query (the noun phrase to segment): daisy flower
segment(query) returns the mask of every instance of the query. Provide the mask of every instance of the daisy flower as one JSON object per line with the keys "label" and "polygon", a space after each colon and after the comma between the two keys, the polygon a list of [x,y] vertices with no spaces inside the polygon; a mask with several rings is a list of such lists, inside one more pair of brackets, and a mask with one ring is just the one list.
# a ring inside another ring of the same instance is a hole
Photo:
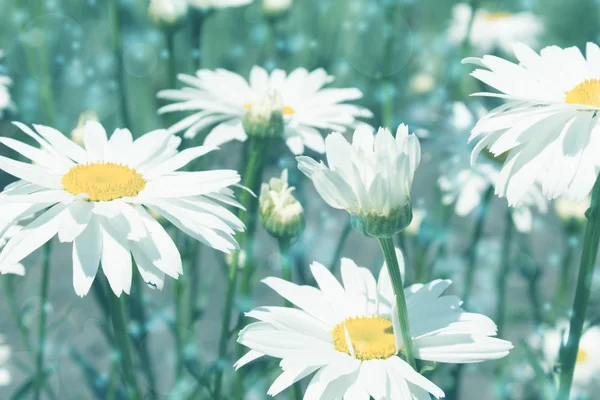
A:
{"label": "daisy flower", "polygon": [[0,335],[0,387],[9,385],[11,382],[11,375],[9,370],[7,366],[11,356],[11,349],[8,345],[4,344],[4,337]]}
{"label": "daisy flower", "polygon": [[265,14],[269,16],[277,16],[282,14],[286,12],[293,4],[293,0],[262,0],[262,9]]}
{"label": "daisy flower", "polygon": [[187,0],[189,5],[192,7],[201,9],[220,8],[237,7],[246,5],[251,4],[254,0]]}
{"label": "daisy flower", "polygon": [[[3,115],[5,110],[9,110],[14,108],[14,105],[11,99],[10,93],[8,88],[12,85],[12,80],[7,76],[0,76],[0,119]],[[2,59],[4,54],[2,50],[0,50],[0,59]]]}
{"label": "daisy flower", "polygon": [[[442,174],[438,180],[438,185],[443,193],[442,203],[446,205],[454,204],[454,210],[457,215],[464,217],[470,214],[479,207],[487,190],[496,183],[500,174],[500,167],[497,162],[492,161],[478,164],[472,167],[465,165],[461,167],[460,164],[453,166],[444,165]],[[518,231],[524,233],[530,232],[532,228],[533,216],[532,210],[542,213],[546,213],[548,209],[548,202],[538,185],[531,187],[518,204],[510,208],[513,223]]]}
{"label": "daisy flower", "polygon": [[[600,340],[600,327],[594,326],[586,328],[581,338],[576,360],[574,373],[572,390],[574,395],[588,396],[592,395],[591,388],[600,383],[597,378],[600,371],[600,355],[597,347]],[[557,324],[555,328],[549,328],[542,333],[541,342],[541,348],[548,368],[552,370],[558,362],[559,358],[559,350],[562,343],[565,343],[568,337],[568,330],[569,324],[567,320],[560,320]],[[533,343],[540,342],[539,337],[532,338]]]}
{"label": "daisy flower", "polygon": [[375,136],[371,127],[361,126],[355,130],[351,144],[340,133],[334,132],[326,137],[326,155],[328,167],[322,162],[318,163],[310,157],[303,156],[297,157],[298,167],[304,174],[312,180],[318,193],[332,207],[346,210],[351,214],[354,227],[369,236],[376,236],[392,234],[404,228],[411,222],[412,216],[410,192],[415,171],[420,161],[420,145],[418,139],[414,134],[409,134],[407,125],[400,125],[394,137],[388,129],[380,128]]}
{"label": "daisy flower", "polygon": [[148,8],[148,12],[150,16],[156,23],[160,23],[170,25],[174,24],[186,16],[188,9],[188,0],[151,0]]}
{"label": "daisy flower", "polygon": [[473,159],[483,148],[488,148],[495,156],[509,152],[496,185],[496,193],[507,197],[510,204],[518,203],[536,181],[541,183],[544,194],[551,200],[565,194],[576,199],[582,199],[589,194],[595,181],[600,163],[596,150],[600,145],[597,114],[600,109],[600,48],[595,44],[587,43],[587,60],[576,47],[564,49],[554,46],[544,48],[539,55],[524,44],[515,44],[514,51],[520,65],[492,56],[463,60],[480,66],[471,75],[501,92],[499,93],[483,92],[478,95],[498,97],[508,100],[505,104],[491,111],[479,121],[472,131],[471,140],[479,140],[473,152]]}
{"label": "daisy flower", "polygon": [[16,264],[57,234],[60,242],[73,242],[73,286],[79,297],[88,293],[100,264],[115,294],[129,293],[132,279],[132,255],[144,282],[162,289],[165,274],[177,279],[182,273],[181,257],[173,241],[164,229],[149,213],[147,208],[160,214],[185,233],[218,250],[230,252],[238,248],[233,234],[243,229],[243,223],[225,208],[224,204],[237,206],[230,187],[240,181],[238,172],[227,170],[185,172],[177,170],[215,148],[200,146],[177,152],[181,140],[162,129],[148,133],[135,140],[127,129],[118,129],[108,138],[100,122],[88,121],[84,128],[84,149],[67,138],[60,132],[50,127],[34,125],[35,131],[20,123],[14,124],[40,145],[40,149],[7,137],[0,138],[0,142],[34,162],[30,164],[0,156],[0,169],[20,179],[0,192],[0,232],[4,232],[24,217],[38,212],[42,213],[10,239],[0,254],[0,272]]}
{"label": "daisy flower", "polygon": [[[236,363],[236,369],[264,355],[281,359],[280,366],[283,372],[270,387],[268,394],[274,396],[301,379],[315,373],[305,393],[304,399],[378,399],[429,399],[429,393],[440,399],[445,393],[436,385],[410,367],[401,356],[403,349],[392,286],[386,267],[382,268],[377,281],[368,269],[359,267],[350,259],[342,259],[341,270],[343,285],[322,265],[315,262],[310,267],[319,287],[302,286],[274,277],[267,278],[262,282],[299,308],[263,307],[252,310],[247,315],[260,321],[251,324],[240,332],[238,342],[251,350]],[[501,358],[507,355],[512,346],[510,342],[491,337],[496,334],[496,325],[488,318],[479,314],[467,313],[460,308],[461,302],[457,297],[441,295],[452,283],[447,280],[436,280],[424,285],[418,284],[405,288],[414,352],[420,360],[449,363],[472,363]]]}
{"label": "daisy flower", "polygon": [[356,118],[373,116],[368,110],[345,102],[361,98],[362,94],[357,88],[322,88],[335,79],[320,68],[311,72],[299,67],[288,75],[284,71],[277,69],[270,74],[262,67],[254,66],[250,73],[249,82],[239,75],[223,69],[197,71],[196,76],[180,74],[177,78],[188,86],[180,90],[161,90],[156,96],[175,102],[158,109],[159,113],[179,111],[194,111],[195,113],[185,118],[169,128],[169,132],[176,133],[183,131],[186,138],[194,138],[201,130],[214,126],[206,138],[204,144],[218,146],[232,140],[246,141],[247,136],[242,125],[243,116],[270,91],[278,91],[283,100],[283,112],[285,125],[284,138],[291,151],[295,154],[303,154],[305,146],[320,153],[325,151],[324,141],[318,129],[324,129],[344,131],[357,123]]}
{"label": "daisy flower", "polygon": [[[536,45],[539,37],[543,32],[544,26],[540,18],[530,12],[511,13],[507,12],[492,12],[482,9],[477,9],[474,16],[469,39],[469,43],[480,53],[492,52],[497,49],[507,52],[511,51],[514,42],[522,42],[532,46]],[[454,6],[452,13],[452,20],[448,32],[449,41],[456,45],[462,44],[467,36],[473,11],[470,5],[462,3]]]}

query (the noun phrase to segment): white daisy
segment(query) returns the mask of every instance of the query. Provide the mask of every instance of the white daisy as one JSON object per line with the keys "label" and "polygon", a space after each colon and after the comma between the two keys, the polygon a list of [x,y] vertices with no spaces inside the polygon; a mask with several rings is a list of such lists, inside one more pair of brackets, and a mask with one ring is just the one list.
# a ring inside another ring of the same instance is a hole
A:
{"label": "white daisy", "polygon": [[[9,88],[12,84],[12,80],[8,76],[4,76],[0,75],[0,119],[6,110],[14,109],[14,105],[11,99]],[[2,50],[0,50],[0,59],[2,59],[4,54]]]}
{"label": "white daisy", "polygon": [[[345,210],[360,220],[368,218],[374,221],[378,219],[396,219],[398,223],[397,228],[402,229],[410,223],[412,217],[411,212],[410,195],[414,173],[420,162],[420,148],[419,139],[413,134],[409,134],[407,125],[399,125],[395,138],[388,129],[380,128],[376,136],[369,127],[363,126],[356,129],[351,145],[340,133],[334,132],[326,137],[326,154],[328,166],[305,156],[297,157],[299,169],[312,180],[319,194],[332,207]],[[353,223],[360,223],[360,221],[353,219]]]}
{"label": "white daisy", "polygon": [[[441,175],[438,180],[438,184],[443,193],[442,202],[447,205],[454,204],[455,213],[463,218],[479,207],[486,191],[497,182],[500,172],[500,167],[497,162],[490,162],[483,162],[472,167],[458,163],[453,166],[444,165]],[[519,203],[510,209],[512,219],[516,229],[520,232],[526,233],[531,231],[533,219],[532,211],[535,210],[541,213],[546,213],[548,209],[548,202],[538,185],[533,185]]]}
{"label": "white daisy", "polygon": [[190,6],[196,8],[202,9],[219,8],[237,7],[246,5],[251,4],[254,0],[187,0]]}
{"label": "white daisy", "polygon": [[4,337],[0,335],[0,387],[9,385],[11,382],[11,375],[7,365],[10,359],[11,355],[11,349],[8,345],[4,344]]}
{"label": "white daisy", "polygon": [[[575,396],[580,395],[586,395],[591,396],[591,387],[600,383],[598,376],[600,372],[600,353],[598,353],[598,344],[600,341],[600,327],[595,326],[586,328],[581,338],[576,360],[573,381],[572,392]],[[569,323],[565,320],[560,320],[557,324],[555,328],[549,328],[542,333],[541,349],[544,355],[548,369],[552,369],[559,362],[559,351],[561,343],[565,343],[568,337],[568,331]],[[539,341],[539,337],[535,337],[531,339],[534,344]]]}
{"label": "white daisy", "polygon": [[[544,25],[540,18],[530,12],[511,13],[507,12],[492,12],[482,9],[478,9],[474,16],[469,39],[469,43],[480,53],[492,52],[497,49],[507,52],[511,51],[514,42],[522,42],[534,47],[544,30]],[[457,45],[463,43],[467,35],[472,14],[472,6],[462,3],[453,6],[451,24],[448,30],[448,35],[450,42]]]}
{"label": "white daisy", "polygon": [[153,20],[158,23],[170,25],[174,24],[186,16],[188,9],[188,0],[151,0],[148,9],[148,13]]}
{"label": "white daisy", "polygon": [[76,293],[81,296],[87,294],[100,264],[115,294],[129,293],[132,277],[132,254],[143,280],[152,285],[162,289],[165,274],[175,278],[183,273],[179,251],[166,231],[148,212],[146,207],[159,213],[184,232],[214,248],[226,252],[238,249],[233,233],[243,229],[243,223],[222,204],[238,206],[229,187],[240,182],[237,172],[229,170],[186,172],[178,171],[190,162],[214,149],[205,145],[177,152],[181,140],[162,129],[148,133],[135,140],[127,129],[117,129],[109,139],[101,124],[89,120],[84,127],[84,149],[53,128],[33,125],[37,133],[20,123],[14,123],[41,146],[41,150],[13,139],[2,137],[0,142],[34,162],[29,164],[0,156],[0,169],[21,179],[0,192],[0,232],[4,232],[25,216],[44,211],[9,240],[0,254],[0,272],[16,264],[57,234],[60,242],[73,242],[73,282]]}
{"label": "white daisy", "polygon": [[[268,390],[268,394],[274,396],[304,377],[316,372],[306,390],[304,399],[370,399],[429,399],[429,392],[437,398],[445,396],[440,388],[414,370],[399,356],[403,351],[403,347],[392,287],[386,266],[382,268],[377,282],[368,269],[359,267],[350,259],[342,259],[341,270],[343,287],[327,268],[316,262],[311,265],[311,270],[320,288],[302,286],[277,278],[266,278],[263,282],[299,308],[261,307],[246,314],[260,321],[249,325],[239,333],[238,342],[252,349],[236,363],[236,369],[265,355],[281,359],[280,366],[283,372]],[[496,325],[483,315],[464,312],[460,307],[461,302],[456,296],[440,296],[451,283],[447,280],[437,280],[425,285],[419,284],[405,288],[409,322],[415,356],[423,360],[448,363],[472,363],[501,358],[507,355],[512,346],[510,342],[491,337],[496,334]]]}
{"label": "white daisy", "polygon": [[501,93],[479,93],[479,95],[498,97],[508,100],[505,104],[493,110],[478,122],[472,132],[471,139],[479,140],[473,152],[473,158],[487,146],[494,155],[510,152],[496,185],[496,192],[507,197],[511,204],[517,203],[535,182],[539,181],[546,196],[552,200],[564,193],[579,200],[589,194],[596,178],[600,162],[596,149],[600,147],[600,134],[597,130],[597,115],[600,108],[600,48],[595,44],[587,43],[587,61],[576,47],[564,49],[553,46],[544,48],[539,55],[524,44],[516,44],[513,51],[521,64],[517,65],[494,56],[465,59],[482,67],[472,72],[473,76],[499,90]]}
{"label": "white daisy", "polygon": [[319,129],[323,129],[343,131],[357,124],[356,118],[373,116],[368,110],[345,102],[361,98],[362,94],[357,88],[322,88],[335,79],[320,68],[311,72],[299,67],[288,75],[284,71],[277,69],[270,74],[262,67],[255,66],[251,69],[249,82],[239,75],[223,69],[211,70],[199,70],[195,76],[180,74],[177,78],[189,86],[179,90],[161,90],[156,96],[176,102],[159,109],[159,113],[178,111],[196,111],[168,129],[173,133],[185,131],[185,138],[192,138],[205,128],[214,127],[206,138],[205,144],[217,146],[232,140],[245,141],[247,137],[242,125],[242,119],[248,110],[270,90],[279,91],[284,103],[285,139],[288,146],[294,154],[303,154],[305,146],[317,152],[324,152],[325,148]]}
{"label": "white daisy", "polygon": [[262,10],[266,15],[275,16],[285,13],[293,4],[293,0],[262,0]]}

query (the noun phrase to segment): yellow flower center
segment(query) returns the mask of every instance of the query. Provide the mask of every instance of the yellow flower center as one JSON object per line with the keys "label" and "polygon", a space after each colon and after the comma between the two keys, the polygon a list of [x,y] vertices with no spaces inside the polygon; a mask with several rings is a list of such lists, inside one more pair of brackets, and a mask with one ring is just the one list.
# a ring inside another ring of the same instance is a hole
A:
{"label": "yellow flower center", "polygon": [[576,359],[576,364],[578,363],[585,362],[589,357],[589,355],[587,351],[583,349],[580,348],[578,351]]}
{"label": "yellow flower center", "polygon": [[123,165],[116,164],[111,162],[99,162],[90,164],[78,165],[70,169],[63,177],[61,182],[65,190],[75,195],[83,193],[87,194],[91,201],[109,201],[124,197],[136,196],[145,186],[146,182],[141,175],[136,170]]}
{"label": "yellow flower center", "polygon": [[483,14],[482,18],[487,21],[495,21],[502,20],[510,18],[513,14],[509,12],[487,12]]}
{"label": "yellow flower center", "polygon": [[335,350],[351,355],[347,343],[344,326],[348,332],[354,353],[355,358],[362,360],[379,359],[386,359],[396,354],[396,346],[392,323],[390,320],[380,317],[357,317],[347,319],[335,326],[331,333],[334,340]]}
{"label": "yellow flower center", "polygon": [[566,93],[565,102],[572,104],[580,104],[600,108],[600,79],[590,79],[583,82],[574,87],[573,89]]}
{"label": "yellow flower center", "polygon": [[[286,105],[287,106],[284,106],[282,111],[284,115],[291,115],[295,114],[295,109],[291,107]],[[252,108],[253,104],[251,103],[247,103],[242,106],[247,110],[249,110]]]}

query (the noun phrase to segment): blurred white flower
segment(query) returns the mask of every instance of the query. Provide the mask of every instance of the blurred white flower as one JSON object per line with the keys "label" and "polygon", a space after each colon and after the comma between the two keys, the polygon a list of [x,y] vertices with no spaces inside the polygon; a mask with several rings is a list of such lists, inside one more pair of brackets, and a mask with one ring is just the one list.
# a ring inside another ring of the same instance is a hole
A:
{"label": "blurred white flower", "polygon": [[186,16],[188,9],[188,0],[150,0],[148,11],[151,18],[157,23],[169,25],[172,25],[178,22]]}
{"label": "blurred white flower", "polygon": [[87,121],[98,121],[98,115],[93,111],[88,111],[80,114],[77,125],[72,131],[70,136],[72,141],[83,147],[84,144],[84,127]]}
{"label": "blurred white flower", "polygon": [[[581,338],[576,360],[573,379],[572,394],[576,396],[581,395],[593,396],[590,390],[592,386],[599,384],[600,368],[600,354],[598,351],[598,343],[600,343],[600,327],[596,326],[584,328],[584,332]],[[542,332],[541,349],[544,355],[547,368],[551,369],[559,362],[559,351],[562,342],[566,342],[568,335],[569,322],[566,320],[559,320],[554,328],[548,328]],[[534,346],[538,345],[540,337],[534,336],[530,340]]]}
{"label": "blurred white flower", "polygon": [[179,90],[164,90],[159,92],[157,96],[175,102],[159,109],[159,113],[179,111],[191,111],[195,112],[169,128],[170,132],[177,133],[185,130],[185,138],[192,138],[205,128],[213,128],[205,140],[204,144],[217,146],[233,140],[245,141],[247,137],[242,124],[243,117],[270,89],[275,90],[283,97],[283,114],[285,125],[284,138],[291,151],[295,154],[303,154],[305,146],[315,151],[322,153],[325,149],[324,141],[318,129],[342,131],[357,124],[356,118],[373,116],[368,110],[345,102],[362,98],[362,92],[355,88],[322,88],[335,79],[320,68],[311,72],[301,68],[296,69],[288,75],[282,70],[276,69],[270,75],[263,67],[255,66],[251,69],[249,82],[239,75],[223,69],[197,71],[196,76],[181,74],[177,78],[189,86]]}
{"label": "blurred white flower", "polygon": [[590,193],[596,179],[600,161],[597,150],[600,146],[600,132],[598,128],[598,116],[600,109],[600,48],[591,42],[587,44],[587,61],[576,47],[562,49],[556,46],[545,47],[539,55],[524,44],[515,44],[514,49],[519,65],[494,56],[463,60],[479,66],[471,75],[497,89],[502,93],[483,92],[479,95],[504,98],[507,102],[489,113],[479,121],[472,131],[471,140],[479,140],[472,153],[473,161],[485,147],[495,156],[510,152],[496,183],[496,194],[506,196],[510,204],[517,204],[536,182],[540,183],[545,196],[552,200],[564,194],[576,199],[582,199]]}
{"label": "blurred white flower", "polygon": [[297,237],[304,225],[304,211],[302,206],[294,196],[293,192],[295,188],[288,185],[288,171],[284,168],[280,178],[271,178],[268,184],[263,182],[259,199],[260,218],[265,228],[272,236],[279,238],[286,237]]}
{"label": "blurred white flower", "polygon": [[407,126],[403,124],[398,127],[395,138],[388,129],[380,128],[376,136],[368,126],[361,126],[355,130],[351,145],[340,133],[334,132],[326,137],[326,156],[329,165],[318,163],[310,157],[302,156],[297,157],[299,169],[312,180],[319,194],[332,207],[346,210],[351,214],[354,228],[370,236],[391,235],[406,227],[412,220],[411,199],[411,192],[414,173],[419,164],[421,155],[419,140],[414,134],[410,134]]}
{"label": "blurred white flower", "polygon": [[187,0],[188,4],[192,7],[201,9],[216,8],[220,8],[237,7],[246,5],[251,4],[254,0]]}
{"label": "blurred white flower", "polygon": [[[7,76],[0,76],[0,118],[2,118],[5,111],[10,110],[15,108],[14,104],[12,101],[8,87],[9,88],[12,84],[12,80]],[[4,52],[0,49],[0,61],[3,57]]]}
{"label": "blurred white flower", "polygon": [[10,346],[4,343],[4,337],[0,335],[0,387],[7,386],[11,383],[11,375],[7,365],[11,357],[11,350]]}
{"label": "blurred white flower", "polygon": [[271,16],[276,16],[284,13],[293,5],[293,0],[262,0],[262,9],[265,14]]}
{"label": "blurred white flower", "polygon": [[412,77],[410,81],[409,88],[411,92],[417,94],[421,94],[429,92],[435,87],[435,78],[429,73],[423,72],[416,74]]}
{"label": "blurred white flower", "polygon": [[[478,208],[482,201],[485,193],[488,189],[496,184],[500,173],[500,165],[496,162],[483,162],[471,167],[467,165],[462,166],[458,165],[452,166],[444,165],[441,175],[438,180],[438,184],[443,193],[442,202],[447,205],[454,203],[455,214],[464,217]],[[547,213],[549,203],[538,186],[532,186],[527,194],[523,197],[519,203],[510,209],[515,228],[520,232],[531,232],[533,218],[532,210],[542,213]]]}
{"label": "blurred white flower", "polygon": [[[277,278],[269,277],[262,281],[298,308],[263,307],[252,310],[247,315],[260,321],[249,325],[239,333],[238,342],[252,349],[236,363],[236,369],[265,355],[281,359],[280,366],[283,372],[268,390],[268,395],[275,396],[299,380],[315,372],[305,392],[304,399],[369,399],[428,399],[430,393],[439,398],[445,396],[441,389],[409,366],[400,356],[403,345],[395,298],[386,266],[381,269],[377,282],[369,269],[357,266],[351,259],[341,259],[342,286],[327,268],[316,262],[311,265],[311,271],[319,287],[302,286]],[[495,338],[496,325],[484,315],[464,312],[460,307],[461,302],[457,297],[441,295],[452,283],[447,280],[436,280],[426,284],[416,284],[405,289],[409,323],[416,359],[447,363],[473,363],[505,357],[513,347],[510,342]]]}
{"label": "blurred white flower", "polygon": [[0,156],[0,169],[21,179],[6,187],[0,195],[0,232],[4,232],[24,217],[42,211],[40,215],[24,227],[9,240],[0,253],[0,272],[16,264],[57,235],[60,241],[73,243],[73,287],[79,296],[87,295],[100,265],[114,293],[118,296],[124,292],[129,294],[132,280],[132,255],[143,280],[154,287],[163,288],[165,274],[177,279],[183,272],[180,253],[168,233],[148,212],[146,207],[157,211],[183,232],[222,252],[230,252],[239,248],[233,234],[244,229],[242,222],[223,205],[238,206],[229,187],[239,182],[240,178],[236,171],[226,170],[183,172],[179,170],[190,162],[215,149],[202,146],[189,148],[181,152],[177,150],[181,140],[164,130],[150,132],[134,140],[128,129],[117,129],[110,138],[98,122],[88,121],[84,128],[84,148],[71,141],[60,132],[50,127],[34,125],[36,132],[21,123],[14,123],[41,146],[42,150],[11,138],[0,137],[0,142],[36,164],[29,164]]}
{"label": "blurred white flower", "polygon": [[425,209],[417,208],[413,208],[413,213],[412,211],[413,217],[411,223],[404,229],[404,233],[410,236],[417,236],[419,233],[421,225],[423,221],[426,217],[427,213]]}
{"label": "blurred white flower", "polygon": [[554,206],[557,216],[564,221],[575,221],[579,223],[583,223],[586,222],[586,218],[585,214],[587,210],[590,206],[591,199],[588,197],[580,201],[572,200],[565,196],[562,196],[554,201]]}
{"label": "blurred white flower", "polygon": [[[24,276],[26,271],[22,263],[18,262],[16,263],[1,265],[0,270],[0,274],[12,274],[22,276]],[[8,241],[22,230],[22,225],[11,225],[6,231],[0,238],[0,249],[4,247]]]}
{"label": "blurred white flower", "polygon": [[[514,42],[522,42],[532,46],[536,46],[538,39],[544,30],[544,25],[541,19],[531,12],[510,13],[506,12],[491,12],[478,8],[473,19],[469,41],[478,53],[492,52],[497,49],[510,53]],[[448,35],[450,42],[458,45],[464,42],[472,15],[472,9],[470,5],[462,3],[454,6],[451,24],[448,30]]]}

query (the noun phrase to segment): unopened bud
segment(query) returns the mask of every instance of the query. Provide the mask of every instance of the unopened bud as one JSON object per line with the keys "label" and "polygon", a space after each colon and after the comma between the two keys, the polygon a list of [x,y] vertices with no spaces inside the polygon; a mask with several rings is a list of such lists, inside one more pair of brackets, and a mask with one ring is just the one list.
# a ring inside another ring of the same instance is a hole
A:
{"label": "unopened bud", "polygon": [[161,25],[170,26],[174,25],[186,16],[188,9],[188,4],[187,0],[151,0],[148,10],[149,15],[154,22]]}
{"label": "unopened bud", "polygon": [[259,199],[260,217],[264,227],[271,236],[278,238],[294,238],[298,236],[304,227],[304,211],[302,206],[293,195],[294,187],[288,186],[288,170],[284,169],[280,178],[272,178],[269,182],[262,185]]}
{"label": "unopened bud", "polygon": [[87,121],[98,121],[98,115],[93,111],[89,111],[81,113],[77,125],[71,133],[71,140],[80,145],[83,146],[84,140],[84,127]]}
{"label": "unopened bud", "polygon": [[269,89],[263,98],[251,105],[243,120],[243,126],[246,132],[249,137],[270,138],[279,138],[283,133],[284,128],[283,115],[283,100],[279,92],[273,89]]}

